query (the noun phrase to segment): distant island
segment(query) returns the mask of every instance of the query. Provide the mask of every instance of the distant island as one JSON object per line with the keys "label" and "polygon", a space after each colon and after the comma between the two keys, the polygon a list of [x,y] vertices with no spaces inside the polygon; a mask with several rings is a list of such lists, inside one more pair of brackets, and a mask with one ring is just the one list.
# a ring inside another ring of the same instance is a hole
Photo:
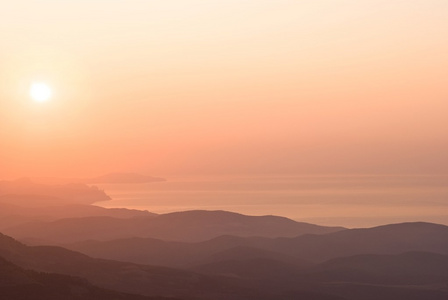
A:
{"label": "distant island", "polygon": [[0,203],[7,203],[30,206],[37,205],[75,204],[91,204],[100,201],[106,201],[111,199],[104,191],[95,186],[88,186],[87,184],[79,182],[59,184],[42,184],[28,178],[22,178],[12,181],[0,181]]}
{"label": "distant island", "polygon": [[106,201],[112,199],[101,189],[94,184],[137,184],[166,181],[165,179],[156,177],[143,175],[135,173],[111,173],[97,177],[84,179],[76,178],[22,178],[11,181],[0,181],[0,203],[8,203],[27,206],[40,205],[82,204],[92,204],[99,201]]}

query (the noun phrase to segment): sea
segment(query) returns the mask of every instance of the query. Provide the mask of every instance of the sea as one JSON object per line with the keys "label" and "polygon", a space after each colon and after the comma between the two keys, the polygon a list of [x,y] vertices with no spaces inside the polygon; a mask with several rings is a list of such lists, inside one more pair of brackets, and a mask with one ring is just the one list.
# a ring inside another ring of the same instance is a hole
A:
{"label": "sea", "polygon": [[125,208],[145,210],[159,214],[191,210],[223,210],[250,215],[277,215],[308,223],[331,226],[342,226],[350,228],[361,227],[371,227],[385,224],[422,221],[448,225],[448,176],[443,175],[371,175],[365,176],[351,175],[287,176],[219,176],[196,177],[170,177],[166,181],[141,184],[103,184],[97,185],[111,197],[110,201],[97,202],[96,205],[108,208]]}

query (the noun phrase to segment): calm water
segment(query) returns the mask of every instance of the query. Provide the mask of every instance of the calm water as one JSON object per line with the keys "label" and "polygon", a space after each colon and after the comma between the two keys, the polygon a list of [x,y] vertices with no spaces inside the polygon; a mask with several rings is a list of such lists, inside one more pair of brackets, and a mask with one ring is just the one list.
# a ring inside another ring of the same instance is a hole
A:
{"label": "calm water", "polygon": [[114,200],[96,204],[105,207],[124,207],[148,210],[157,213],[164,213],[176,211],[197,209],[212,210],[227,210],[252,215],[279,215],[302,221],[325,225],[340,225],[350,227],[360,227],[408,221],[427,221],[448,224],[448,176],[284,176],[280,177],[226,177],[204,178],[171,178],[166,182],[143,184],[108,184],[100,185]]}

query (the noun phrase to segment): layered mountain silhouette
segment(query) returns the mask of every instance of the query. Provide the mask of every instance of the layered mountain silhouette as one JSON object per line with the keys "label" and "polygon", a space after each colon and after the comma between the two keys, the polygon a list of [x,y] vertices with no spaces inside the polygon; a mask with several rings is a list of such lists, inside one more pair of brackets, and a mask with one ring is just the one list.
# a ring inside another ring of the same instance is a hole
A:
{"label": "layered mountain silhouette", "polygon": [[106,240],[133,237],[149,237],[167,240],[192,242],[197,241],[202,241],[223,235],[277,237],[289,237],[307,234],[320,234],[339,231],[345,229],[341,227],[328,227],[293,221],[287,218],[274,216],[249,216],[223,211],[188,211],[152,216],[123,219],[108,217],[94,217],[63,219],[52,222],[34,222],[4,229],[4,232],[19,239],[26,239],[33,238],[57,244],[74,242],[92,239],[97,240]]}
{"label": "layered mountain silhouette", "polygon": [[317,261],[322,261],[343,256],[350,256],[360,254],[397,254],[409,251],[426,251],[444,254],[448,254],[448,226],[422,222],[415,222],[411,223],[406,223],[394,224],[362,229],[351,229],[320,236],[318,235],[306,235],[291,239],[279,238],[267,248],[289,254],[293,254],[302,258]]}
{"label": "layered mountain silhouette", "polygon": [[242,285],[237,281],[215,276],[209,276],[189,271],[160,267],[140,265],[129,263],[91,258],[85,255],[59,247],[47,246],[28,247],[7,236],[0,234],[0,256],[22,268],[43,272],[56,273],[84,278],[94,284],[103,288],[112,289],[127,293],[132,293],[150,296],[187,297],[208,297],[205,299],[229,299],[234,293],[237,299],[256,299],[255,295],[261,295],[260,293]]}
{"label": "layered mountain silhouette", "polygon": [[[262,244],[272,239],[256,238],[239,238],[231,236],[223,236],[207,241],[194,243],[188,242],[165,241],[157,239],[147,238],[136,238],[120,239],[108,241],[95,241],[91,240],[65,245],[67,248],[87,254],[93,257],[103,258],[145,264],[150,264],[174,267],[188,268],[217,261],[230,260],[242,260],[250,258],[274,259],[296,265],[305,266],[311,263],[294,256],[275,251],[267,250],[267,244]],[[261,244],[255,241],[261,241]]]}
{"label": "layered mountain silhouette", "polygon": [[400,285],[407,284],[417,285],[434,284],[444,284],[448,283],[448,255],[444,255],[430,252],[406,252],[401,254],[391,255],[376,255],[370,254],[358,255],[333,259],[321,264],[313,270],[313,274],[308,274],[312,279],[323,281],[337,281],[335,280],[363,283],[378,284]]}
{"label": "layered mountain silhouette", "polygon": [[70,248],[97,257],[127,261],[138,263],[155,264],[176,267],[186,267],[213,262],[224,258],[233,259],[240,257],[263,258],[270,258],[298,265],[321,262],[338,257],[344,257],[362,254],[397,254],[414,251],[448,254],[448,226],[421,222],[417,223],[402,223],[363,229],[349,229],[332,233],[316,235],[304,235],[293,238],[274,238],[223,236],[206,241],[193,243],[189,242],[172,242],[155,239],[135,238],[119,239],[107,241],[85,241],[67,245]]}
{"label": "layered mountain silhouette", "polygon": [[[443,300],[448,296],[447,282],[448,278],[448,255],[431,252],[405,252],[393,255],[379,254],[362,254],[336,258],[319,263],[302,262],[282,253],[264,249],[238,246],[234,241],[249,241],[253,244],[261,245],[266,241],[290,240],[294,241],[298,238],[280,239],[234,237],[226,236],[199,243],[191,243],[212,248],[215,254],[187,268],[179,269],[153,266],[95,258],[59,247],[49,246],[26,246],[7,236],[0,234],[0,256],[23,268],[43,272],[57,273],[84,278],[103,289],[114,289],[124,293],[133,293],[148,296],[168,296],[184,299],[286,299],[345,300],[381,299],[408,300]],[[436,242],[441,236],[433,233],[446,227],[433,224],[416,223],[409,227],[417,231],[426,232],[429,236],[426,241],[436,250],[447,252],[442,243]],[[190,243],[180,242],[166,242],[179,247]],[[8,277],[15,279],[18,275],[13,272]],[[223,245],[230,243],[228,250],[223,250]],[[320,237],[332,236],[337,233],[328,233]],[[385,227],[369,229],[375,232]],[[401,237],[402,243],[406,242],[407,238]],[[408,228],[410,224],[400,224]],[[393,251],[400,251],[396,246]]]}
{"label": "layered mountain silhouette", "polygon": [[[24,179],[12,182],[0,182],[0,231],[13,237],[0,234],[0,298],[9,300],[74,299],[105,299],[130,300],[134,299],[225,300],[291,300],[296,299],[319,300],[448,300],[448,226],[421,222],[392,224],[370,228],[352,229],[314,225],[276,216],[250,216],[224,211],[189,211],[157,215],[146,211],[102,208],[90,204],[108,196],[100,189],[80,183],[44,185]],[[122,177],[116,175],[99,180],[112,180],[124,181]]]}

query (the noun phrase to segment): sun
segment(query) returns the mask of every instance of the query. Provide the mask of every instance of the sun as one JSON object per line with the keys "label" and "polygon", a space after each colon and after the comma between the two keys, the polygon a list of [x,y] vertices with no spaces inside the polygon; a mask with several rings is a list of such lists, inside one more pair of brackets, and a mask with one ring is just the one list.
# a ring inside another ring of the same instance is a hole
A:
{"label": "sun", "polygon": [[36,82],[31,84],[29,92],[31,98],[36,102],[45,102],[51,99],[53,92],[50,86],[45,83],[40,82]]}

